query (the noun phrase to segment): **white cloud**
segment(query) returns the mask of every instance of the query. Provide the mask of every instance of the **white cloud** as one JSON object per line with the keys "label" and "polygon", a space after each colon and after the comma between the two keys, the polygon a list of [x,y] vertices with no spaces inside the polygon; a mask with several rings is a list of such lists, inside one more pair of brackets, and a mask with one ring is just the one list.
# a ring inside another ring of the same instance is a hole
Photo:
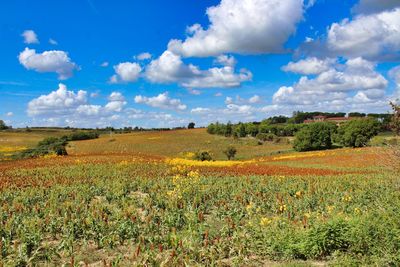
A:
{"label": "white cloud", "polygon": [[50,44],[54,45],[58,45],[58,42],[55,40],[51,38],[50,37],[49,42]]}
{"label": "white cloud", "polygon": [[72,91],[68,91],[66,86],[60,83],[58,90],[54,91],[47,95],[43,95],[29,102],[27,111],[29,116],[45,115],[54,114],[69,114],[73,112],[78,106],[86,104],[87,100],[87,91],[79,90],[76,94]]}
{"label": "white cloud", "polygon": [[388,105],[385,94],[385,90],[388,84],[387,80],[375,70],[376,65],[359,57],[349,60],[344,64],[337,64],[329,69],[321,73],[316,78],[301,77],[299,81],[292,86],[282,86],[273,96],[273,104],[283,107],[295,109],[308,109],[341,110],[347,111],[352,109],[363,110],[370,108],[382,108]]}
{"label": "white cloud", "polygon": [[134,101],[135,99],[135,103],[145,104],[150,106],[153,107],[164,109],[170,109],[180,111],[186,110],[187,106],[181,103],[182,102],[178,99],[173,99],[169,97],[167,92],[166,92],[153,97],[147,97],[140,95],[135,96]]}
{"label": "white cloud", "polygon": [[29,44],[35,44],[39,43],[38,37],[37,37],[36,33],[32,30],[25,30],[21,35],[24,39],[24,43]]}
{"label": "white cloud", "polygon": [[101,127],[110,125],[110,123],[119,119],[119,113],[123,112],[123,108],[127,103],[123,95],[118,92],[112,92],[108,98],[108,102],[104,106],[100,105],[93,105],[88,103],[87,92],[82,90],[76,92],[68,90],[64,84],[59,84],[59,88],[46,95],[41,96],[32,100],[28,103],[27,112],[29,116],[33,118],[35,124],[46,125],[63,126],[67,125],[71,126],[88,127]]}
{"label": "white cloud", "polygon": [[188,32],[189,36],[184,41],[178,40],[172,40],[169,42],[168,49],[185,57],[197,56],[201,57],[212,56],[217,56],[225,53],[256,54],[282,52],[284,44],[290,35],[294,33],[296,29],[296,24],[303,18],[303,0],[297,0],[222,0],[219,5],[208,8],[206,12],[210,22],[210,24],[207,29],[203,29],[202,25],[196,24],[188,28]]}
{"label": "white cloud", "polygon": [[111,111],[120,112],[127,103],[125,100],[124,96],[121,93],[117,92],[112,92],[108,98],[109,102],[105,105],[105,109],[108,111]]}
{"label": "white cloud", "polygon": [[7,111],[6,116],[10,117],[14,115],[13,112],[8,112]]}
{"label": "white cloud", "polygon": [[256,95],[255,95],[251,97],[250,97],[248,101],[249,103],[254,104],[262,102],[262,100],[260,96]]}
{"label": "white cloud", "polygon": [[398,7],[400,7],[400,2],[397,0],[360,0],[358,4],[357,4],[351,9],[355,13],[360,13],[367,14],[380,12],[385,10],[389,10]]}
{"label": "white cloud", "polygon": [[198,107],[191,110],[192,115],[193,114],[206,114],[210,112],[211,110],[210,108],[206,108]]}
{"label": "white cloud", "polygon": [[346,19],[339,23],[333,23],[328,31],[327,41],[326,45],[328,50],[332,53],[339,55],[350,57],[357,57],[361,56],[370,59],[381,59],[381,60],[397,58],[399,57],[398,51],[400,50],[400,8],[398,8],[393,10],[375,14],[367,15],[361,15],[356,17],[352,20]]}
{"label": "white cloud", "polygon": [[152,55],[151,54],[147,52],[143,52],[143,53],[138,54],[135,58],[138,60],[142,61],[143,60],[151,59],[152,57]]}
{"label": "white cloud", "polygon": [[235,66],[237,62],[235,58],[233,56],[221,55],[217,57],[214,62],[217,64],[220,64],[224,66],[229,66],[233,67]]}
{"label": "white cloud", "polygon": [[286,65],[282,67],[282,71],[283,70],[287,72],[291,72],[308,75],[313,74],[319,74],[326,71],[330,69],[332,65],[336,63],[335,59],[328,58],[324,59],[319,59],[315,57],[311,57],[295,62],[290,62]]}
{"label": "white cloud", "polygon": [[102,67],[108,67],[109,66],[109,62],[105,61],[99,65]]}
{"label": "white cloud", "polygon": [[80,68],[73,62],[71,60],[66,52],[56,50],[46,51],[42,53],[38,54],[35,49],[24,48],[26,49],[19,54],[19,61],[26,69],[30,70],[34,70],[38,72],[54,72],[58,74],[58,78],[62,80],[70,77],[73,75],[73,71]]}
{"label": "white cloud", "polygon": [[111,77],[110,80],[111,84],[112,83],[135,82],[139,77],[142,70],[141,66],[139,64],[131,62],[124,62],[114,66],[114,69],[116,74]]}
{"label": "white cloud", "polygon": [[151,61],[146,70],[146,76],[149,81],[157,83],[171,83],[176,82],[185,87],[190,88],[201,88],[224,87],[239,87],[242,82],[252,80],[252,74],[248,70],[242,69],[239,73],[235,73],[235,70],[233,66],[214,67],[207,70],[200,70],[197,66],[190,64],[188,65],[184,64],[180,56],[166,50],[159,58]]}
{"label": "white cloud", "polygon": [[234,99],[231,97],[226,97],[225,102],[225,104],[229,105],[230,104],[258,104],[262,102],[262,100],[260,96],[258,95],[254,95],[248,99],[240,97],[238,94],[236,97],[236,99]]}

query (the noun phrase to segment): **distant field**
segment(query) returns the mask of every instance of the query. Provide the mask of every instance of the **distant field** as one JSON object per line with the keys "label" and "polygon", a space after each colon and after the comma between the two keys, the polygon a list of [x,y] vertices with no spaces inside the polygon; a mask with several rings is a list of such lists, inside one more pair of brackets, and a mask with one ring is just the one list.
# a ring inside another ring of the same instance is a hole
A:
{"label": "distant field", "polygon": [[157,132],[142,132],[126,134],[121,134],[103,135],[98,139],[82,142],[71,142],[68,151],[71,155],[82,154],[98,154],[139,152],[149,154],[172,157],[182,156],[185,152],[195,152],[199,150],[208,150],[213,154],[215,159],[226,159],[223,150],[230,145],[234,145],[237,149],[237,159],[247,159],[264,156],[280,152],[285,152],[293,150],[286,137],[279,143],[268,142],[260,146],[255,138],[248,138],[237,140],[216,135],[211,135],[207,133],[205,129],[193,129],[191,130],[181,130]]}

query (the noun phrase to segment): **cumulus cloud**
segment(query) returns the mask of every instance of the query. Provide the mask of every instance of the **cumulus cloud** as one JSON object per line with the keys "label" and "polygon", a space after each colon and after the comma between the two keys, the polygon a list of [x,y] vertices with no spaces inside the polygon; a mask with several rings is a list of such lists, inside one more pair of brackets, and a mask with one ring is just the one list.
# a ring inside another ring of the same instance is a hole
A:
{"label": "cumulus cloud", "polygon": [[303,0],[288,0],[284,1],[278,0],[222,0],[219,5],[208,8],[206,12],[210,23],[206,29],[197,23],[187,28],[188,36],[185,41],[179,40],[171,40],[168,45],[169,50],[186,57],[190,57],[194,56],[198,57],[217,56],[226,53],[253,54],[271,53],[282,52],[284,44],[290,35],[294,33],[296,29],[296,25],[303,17]]}
{"label": "cumulus cloud", "polygon": [[108,101],[104,106],[100,105],[93,105],[89,103],[87,98],[88,92],[81,90],[75,92],[67,89],[66,85],[60,83],[58,89],[47,94],[34,99],[29,102],[27,108],[28,116],[32,117],[37,124],[44,125],[66,126],[64,125],[87,127],[94,127],[107,125],[118,118],[118,114],[123,111],[123,107],[127,104],[123,95],[118,92],[113,92],[108,96]]}
{"label": "cumulus cloud", "polygon": [[54,91],[47,95],[43,95],[29,102],[27,111],[29,116],[45,115],[52,114],[71,114],[78,107],[87,103],[87,91],[79,90],[76,94],[72,91],[68,91],[66,85],[60,83],[58,90]]}
{"label": "cumulus cloud", "polygon": [[12,112],[7,112],[6,115],[7,117],[11,117],[15,114]]}
{"label": "cumulus cloud", "polygon": [[58,79],[63,80],[69,78],[73,75],[73,71],[80,68],[73,62],[71,60],[66,52],[57,50],[45,51],[42,53],[36,53],[36,50],[34,49],[25,48],[18,56],[19,61],[26,69],[30,70],[34,70],[38,72],[54,72],[58,74]]}
{"label": "cumulus cloud", "polygon": [[105,109],[108,111],[111,111],[120,112],[127,103],[125,100],[124,96],[119,92],[112,92],[108,98],[109,102],[105,105]]}
{"label": "cumulus cloud", "polygon": [[257,104],[262,102],[262,98],[258,95],[254,95],[248,99],[240,97],[238,94],[235,99],[231,97],[226,97],[225,102],[225,104],[229,105],[230,104]]}
{"label": "cumulus cloud", "polygon": [[29,44],[35,44],[39,43],[39,41],[36,33],[32,30],[25,30],[21,35],[24,39],[24,43]]}
{"label": "cumulus cloud", "polygon": [[328,31],[327,42],[326,44],[328,49],[335,54],[350,57],[357,57],[361,56],[370,59],[388,59],[399,58],[400,42],[400,8],[398,8],[393,10],[369,15],[361,15],[352,20],[346,19],[339,23],[333,23]]}
{"label": "cumulus cloud", "polygon": [[282,71],[283,70],[287,72],[292,72],[300,74],[308,75],[315,74],[319,74],[330,69],[332,65],[336,63],[335,59],[328,58],[324,59],[319,59],[315,57],[308,57],[310,58],[303,59],[296,62],[290,62],[286,65],[282,67]]}
{"label": "cumulus cloud", "polygon": [[118,83],[135,82],[139,77],[142,70],[142,68],[138,63],[130,62],[124,62],[114,66],[114,69],[116,74],[111,77],[110,80],[111,83]]}
{"label": "cumulus cloud", "polygon": [[105,61],[99,65],[102,67],[108,67],[109,66],[109,62],[107,61]]}
{"label": "cumulus cloud", "polygon": [[283,106],[291,106],[292,108],[307,109],[307,107],[330,109],[336,109],[351,110],[351,108],[366,109],[370,106],[374,108],[387,106],[387,102],[385,99],[385,89],[387,88],[388,82],[382,75],[375,70],[375,64],[361,58],[355,58],[346,61],[344,64],[337,64],[322,72],[314,78],[310,78],[306,76],[301,77],[293,86],[282,86],[273,96],[273,104]]}
{"label": "cumulus cloud", "polygon": [[369,14],[374,13],[380,12],[385,10],[389,10],[398,7],[400,7],[400,2],[397,0],[378,0],[380,1],[374,0],[361,0],[352,8],[352,12],[357,13]]}
{"label": "cumulus cloud", "polygon": [[151,54],[147,52],[143,52],[143,53],[138,54],[135,58],[138,60],[142,61],[143,60],[151,59],[152,57],[152,55]]}
{"label": "cumulus cloud", "polygon": [[[187,65],[183,62],[180,56],[175,54],[170,51],[165,51],[158,59],[152,60],[146,69],[146,78],[152,82],[159,83],[171,83],[176,82],[182,86],[189,88],[202,88],[225,87],[239,87],[241,83],[252,79],[252,74],[248,70],[243,69],[238,73],[235,72],[234,66],[227,65],[220,67],[214,67],[207,70],[202,70],[197,66],[191,64]],[[224,62],[225,64],[232,63],[234,59],[230,58]]]}
{"label": "cumulus cloud", "polygon": [[167,92],[166,92],[153,97],[147,97],[140,95],[135,96],[134,101],[135,99],[135,103],[145,104],[150,106],[153,107],[164,109],[168,109],[180,111],[186,110],[187,106],[181,103],[181,100],[177,99],[173,99],[169,97]]}

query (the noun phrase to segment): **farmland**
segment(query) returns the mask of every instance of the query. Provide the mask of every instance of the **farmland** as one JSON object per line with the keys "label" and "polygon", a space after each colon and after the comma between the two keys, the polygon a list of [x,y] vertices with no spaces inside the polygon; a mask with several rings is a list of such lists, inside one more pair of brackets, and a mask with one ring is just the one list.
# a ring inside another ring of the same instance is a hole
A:
{"label": "farmland", "polygon": [[[98,139],[70,142],[67,147],[69,156],[61,157],[50,155],[39,158],[14,161],[7,160],[0,163],[0,265],[9,266],[39,265],[43,266],[129,266],[136,265],[159,266],[202,266],[319,265],[400,265],[400,179],[390,168],[385,158],[391,153],[382,147],[346,148],[312,152],[296,152],[292,150],[289,138],[284,138],[277,143],[269,142],[260,145],[254,138],[236,139],[207,134],[205,129],[189,130],[103,135]],[[8,146],[31,147],[36,137],[33,132],[30,140],[17,133],[4,133]],[[216,161],[197,161],[187,155],[199,150],[209,150]],[[238,149],[236,159],[228,162],[221,150],[232,144]],[[42,133],[39,137],[62,134],[56,133]]]}

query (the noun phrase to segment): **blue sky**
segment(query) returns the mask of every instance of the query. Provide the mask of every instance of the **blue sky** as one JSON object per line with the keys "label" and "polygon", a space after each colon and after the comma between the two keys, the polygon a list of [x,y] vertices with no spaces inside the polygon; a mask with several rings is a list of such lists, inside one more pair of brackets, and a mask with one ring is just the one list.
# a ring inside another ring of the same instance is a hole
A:
{"label": "blue sky", "polygon": [[76,126],[80,127],[127,126],[162,127],[183,126],[191,120],[202,126],[214,121],[243,121],[258,120],[277,114],[289,115],[296,110],[385,112],[389,110],[388,101],[399,98],[400,78],[400,4],[398,0],[314,0],[286,0],[158,1],[102,1],[98,0],[74,1],[16,1],[2,1],[0,10],[0,118],[15,127],[34,126]]}

